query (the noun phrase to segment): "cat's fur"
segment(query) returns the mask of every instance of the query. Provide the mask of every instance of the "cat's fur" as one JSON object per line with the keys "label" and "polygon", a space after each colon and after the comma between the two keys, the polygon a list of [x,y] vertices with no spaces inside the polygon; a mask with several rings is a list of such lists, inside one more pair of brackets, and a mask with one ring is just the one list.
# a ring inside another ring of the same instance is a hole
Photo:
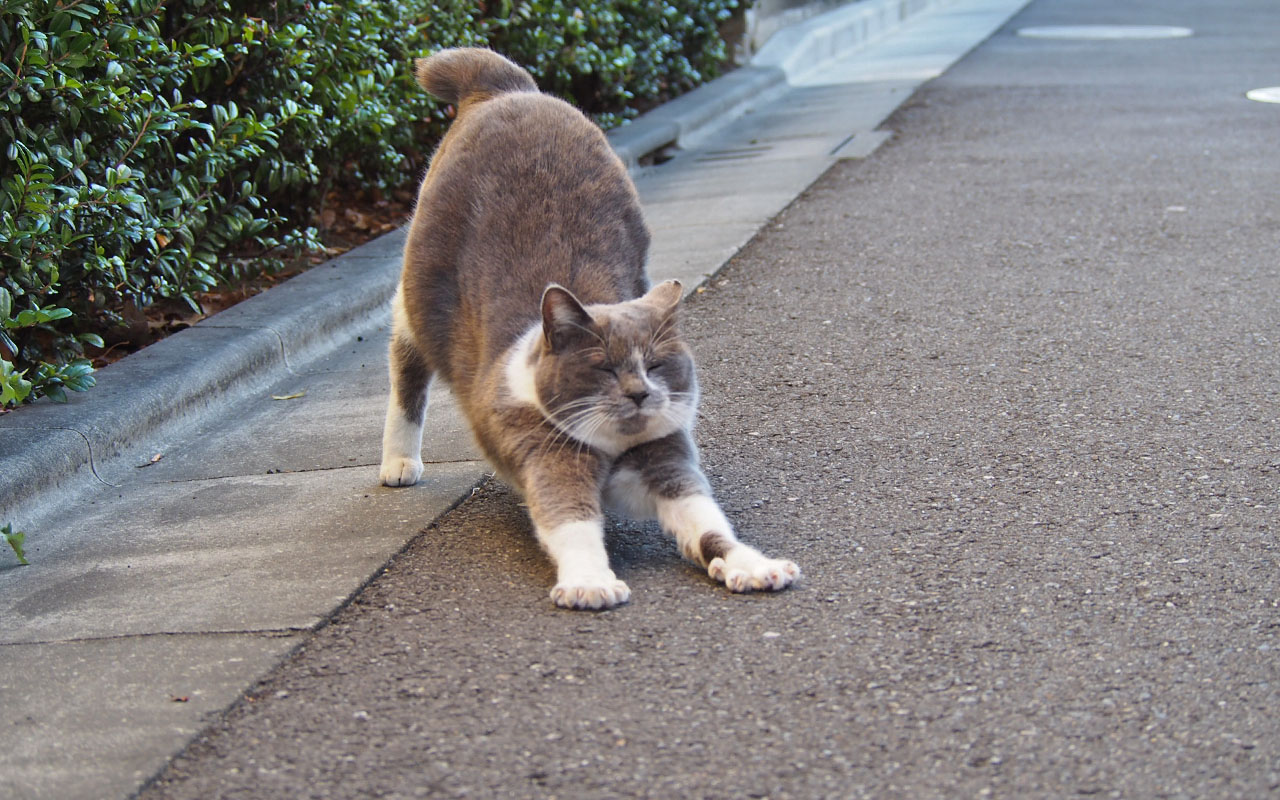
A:
{"label": "cat's fur", "polygon": [[457,117],[435,154],[424,180],[406,246],[402,279],[393,306],[391,393],[383,441],[382,482],[393,487],[411,485],[422,475],[421,436],[429,381],[436,375],[452,386],[480,446],[502,477],[524,494],[539,541],[557,565],[558,579],[551,595],[557,605],[575,608],[604,608],[628,601],[630,589],[611,572],[604,547],[603,508],[607,505],[633,517],[655,519],[678,540],[681,551],[734,591],[785,588],[800,572],[790,561],[769,559],[736,539],[730,524],[711,496],[690,437],[698,394],[691,354],[675,328],[681,284],[670,280],[651,289],[644,270],[649,239],[632,182],[600,131],[571,105],[539,93],[528,73],[487,49],[453,49],[416,61],[418,82],[432,94],[457,106]]}

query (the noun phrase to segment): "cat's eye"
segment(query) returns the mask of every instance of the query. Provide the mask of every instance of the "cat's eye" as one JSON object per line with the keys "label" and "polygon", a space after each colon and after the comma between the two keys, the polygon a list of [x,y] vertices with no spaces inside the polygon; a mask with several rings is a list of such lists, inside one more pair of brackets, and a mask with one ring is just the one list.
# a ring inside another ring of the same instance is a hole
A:
{"label": "cat's eye", "polygon": [[646,364],[646,371],[654,371],[660,369],[665,365],[665,361],[654,361]]}
{"label": "cat's eye", "polygon": [[598,366],[594,368],[598,370],[598,371],[606,373],[614,377],[618,376],[615,368],[611,366],[605,365]]}

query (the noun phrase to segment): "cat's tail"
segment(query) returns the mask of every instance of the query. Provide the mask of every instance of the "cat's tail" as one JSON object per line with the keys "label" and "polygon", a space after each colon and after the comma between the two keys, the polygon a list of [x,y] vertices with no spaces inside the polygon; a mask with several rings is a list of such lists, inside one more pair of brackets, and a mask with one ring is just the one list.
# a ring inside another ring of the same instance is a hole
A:
{"label": "cat's tail", "polygon": [[538,92],[538,87],[528,72],[495,52],[480,48],[454,48],[440,51],[428,57],[415,59],[416,81],[433,96],[460,107],[482,101],[505,92]]}

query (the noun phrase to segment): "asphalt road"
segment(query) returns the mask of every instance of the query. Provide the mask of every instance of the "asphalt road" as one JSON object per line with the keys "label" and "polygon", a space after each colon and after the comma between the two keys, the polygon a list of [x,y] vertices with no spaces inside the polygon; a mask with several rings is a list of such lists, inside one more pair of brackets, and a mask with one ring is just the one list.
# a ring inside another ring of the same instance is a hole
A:
{"label": "asphalt road", "polygon": [[[653,528],[619,523],[612,528],[611,558],[634,592],[631,604],[605,614],[558,612],[545,597],[554,576],[513,496],[492,482],[424,532],[362,594],[143,793],[142,798],[407,797],[1259,797],[1280,791],[1280,586],[1276,525],[1280,469],[1279,158],[1280,107],[1247,102],[1245,90],[1276,84],[1278,10],[1262,0],[1139,2],[1039,1],[891,118],[895,139],[867,160],[838,164],[751,243],[685,309],[706,395],[698,435],[715,489],[746,540],[804,567],[802,585],[778,595],[731,596],[690,565]],[[1163,41],[1077,42],[1017,38],[1017,27],[1088,22],[1188,25],[1196,36]]]}

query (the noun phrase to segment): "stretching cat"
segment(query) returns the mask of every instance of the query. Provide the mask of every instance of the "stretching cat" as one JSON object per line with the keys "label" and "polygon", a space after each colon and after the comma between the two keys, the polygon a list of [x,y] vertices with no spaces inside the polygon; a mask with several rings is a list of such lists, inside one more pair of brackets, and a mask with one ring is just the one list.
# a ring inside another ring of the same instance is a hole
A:
{"label": "stretching cat", "polygon": [[418,82],[431,94],[458,107],[456,120],[436,151],[422,186],[404,254],[404,269],[393,307],[390,372],[392,389],[384,433],[380,480],[388,486],[412,486],[422,474],[421,440],[429,381],[437,375],[452,387],[483,451],[502,477],[524,494],[539,541],[555,562],[558,578],[550,597],[559,607],[600,609],[626,602],[631,592],[609,567],[604,544],[602,505],[639,519],[655,519],[676,538],[682,552],[734,591],[784,588],[800,575],[794,562],[770,559],[735,538],[731,525],[711,496],[690,437],[698,394],[691,354],[675,328],[681,284],[671,280],[650,289],[644,269],[649,239],[633,185],[602,133],[571,105],[540,93],[528,73],[490,50],[454,48],[415,62]]}

